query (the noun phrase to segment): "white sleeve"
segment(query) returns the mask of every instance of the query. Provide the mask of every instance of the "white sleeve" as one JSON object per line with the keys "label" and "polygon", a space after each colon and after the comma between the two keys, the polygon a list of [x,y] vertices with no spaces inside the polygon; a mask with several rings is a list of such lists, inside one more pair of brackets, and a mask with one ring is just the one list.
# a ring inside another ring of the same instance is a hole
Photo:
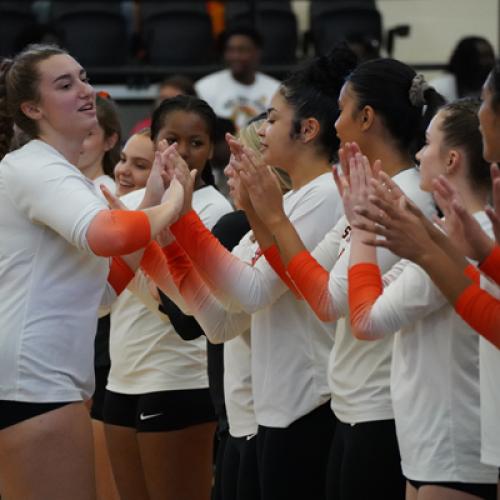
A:
{"label": "white sleeve", "polygon": [[92,184],[83,175],[61,160],[45,164],[38,168],[34,166],[32,175],[25,175],[25,169],[20,172],[16,171],[15,165],[10,165],[8,161],[2,165],[2,176],[4,180],[7,192],[13,204],[33,222],[47,226],[80,250],[92,253],[87,241],[86,235],[89,225],[98,212],[107,209],[105,202],[99,197]]}
{"label": "white sleeve", "polygon": [[327,233],[323,239],[314,249],[311,253],[312,257],[325,269],[329,271],[333,268],[338,258],[341,239],[346,237],[346,231],[349,231],[349,227],[346,217],[342,216],[334,227]]}
{"label": "white sleeve", "polygon": [[404,268],[399,276],[386,287],[371,308],[370,313],[366,316],[362,329],[366,334],[377,338],[394,333],[402,328],[412,324],[448,304],[446,299],[432,281],[425,271],[414,263],[407,261]]}
{"label": "white sleeve", "polygon": [[[238,259],[224,259],[223,267],[217,270],[217,284],[213,287],[223,294],[224,298],[231,302],[223,301],[230,310],[243,310],[250,314],[271,305],[283,294],[288,291],[287,287],[264,258],[260,257],[253,266]],[[311,189],[295,203],[290,212],[289,217],[305,246],[308,250],[312,250],[337,221],[341,215],[341,204],[338,193],[330,189]],[[239,245],[233,249],[233,255],[238,255]]]}

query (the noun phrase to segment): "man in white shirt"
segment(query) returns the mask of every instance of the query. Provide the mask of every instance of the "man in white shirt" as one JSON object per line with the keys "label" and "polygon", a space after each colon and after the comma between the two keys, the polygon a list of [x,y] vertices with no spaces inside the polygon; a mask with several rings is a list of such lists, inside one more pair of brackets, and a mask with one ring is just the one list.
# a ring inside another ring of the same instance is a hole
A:
{"label": "man in white shirt", "polygon": [[279,81],[262,73],[257,71],[260,59],[261,37],[256,31],[248,27],[239,27],[228,32],[224,39],[224,60],[228,68],[208,75],[196,82],[195,87],[198,95],[210,105],[218,116],[231,119],[235,124],[237,128],[243,127],[251,118],[265,111],[273,95],[279,87]]}

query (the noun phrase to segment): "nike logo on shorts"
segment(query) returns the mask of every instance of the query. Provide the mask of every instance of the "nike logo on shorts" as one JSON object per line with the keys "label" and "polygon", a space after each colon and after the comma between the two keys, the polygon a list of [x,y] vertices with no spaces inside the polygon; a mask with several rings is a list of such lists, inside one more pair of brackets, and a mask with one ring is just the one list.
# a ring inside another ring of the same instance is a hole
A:
{"label": "nike logo on shorts", "polygon": [[142,421],[157,417],[163,415],[163,413],[158,413],[146,415],[142,411],[139,416],[139,419]]}

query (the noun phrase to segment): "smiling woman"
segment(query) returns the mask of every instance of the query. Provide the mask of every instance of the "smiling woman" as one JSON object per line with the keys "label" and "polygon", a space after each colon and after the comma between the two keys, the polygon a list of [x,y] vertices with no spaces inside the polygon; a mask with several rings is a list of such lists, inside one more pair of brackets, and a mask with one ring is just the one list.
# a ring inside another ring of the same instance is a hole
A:
{"label": "smiling woman", "polygon": [[[3,60],[0,69],[0,223],[2,230],[0,245],[0,465],[1,493],[7,498],[94,499],[95,495],[92,437],[89,415],[83,403],[93,392],[93,341],[99,304],[115,297],[126,277],[132,275],[137,262],[117,256],[141,250],[155,234],[173,221],[182,202],[183,192],[178,184],[172,183],[162,204],[139,211],[109,210],[93,184],[76,167],[84,139],[96,124],[95,94],[87,79],[84,69],[67,53],[55,46],[31,45],[12,60]],[[6,155],[12,138],[14,124],[32,139],[24,146]],[[74,300],[75,289],[78,293],[78,304]]]}

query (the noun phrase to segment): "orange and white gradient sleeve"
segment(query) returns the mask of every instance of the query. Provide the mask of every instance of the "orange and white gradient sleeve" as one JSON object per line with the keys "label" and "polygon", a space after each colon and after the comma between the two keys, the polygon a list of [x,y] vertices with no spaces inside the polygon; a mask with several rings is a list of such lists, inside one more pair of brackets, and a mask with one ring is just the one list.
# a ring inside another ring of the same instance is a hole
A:
{"label": "orange and white gradient sleeve", "polygon": [[475,330],[486,339],[498,348],[500,348],[500,301],[481,288],[475,283],[473,283],[463,291],[455,303],[455,310],[462,318],[466,322]]}
{"label": "orange and white gradient sleeve", "polygon": [[272,245],[263,251],[263,254],[269,264],[278,275],[288,288],[295,296],[297,299],[301,299],[302,297],[300,293],[287,273],[284,265],[277,245]]}
{"label": "orange and white gradient sleeve", "polygon": [[135,272],[129,267],[125,261],[118,256],[112,258],[111,264],[107,280],[115,292],[117,296],[127,287],[129,283],[135,276]]}
{"label": "orange and white gradient sleeve", "polygon": [[191,211],[174,224],[170,228],[177,241],[187,254],[204,281],[229,311],[244,311],[251,314],[273,303],[280,295],[286,291],[286,287],[269,265],[264,259],[258,259],[254,265],[243,261],[228,251],[204,225],[195,212]]}
{"label": "orange and white gradient sleeve", "polygon": [[145,212],[139,211],[115,210],[101,210],[94,218],[90,224],[87,231],[87,239],[89,246],[93,253],[99,256],[109,257],[130,254],[146,246],[151,239],[151,230],[149,220]]}
{"label": "orange and white gradient sleeve", "polygon": [[291,279],[294,283],[298,290],[321,321],[329,322],[337,320],[337,315],[329,289],[329,281],[330,273],[320,265],[308,251],[302,251],[293,257],[287,267],[287,272]]}
{"label": "orange and white gradient sleeve", "polygon": [[492,251],[484,261],[480,264],[479,269],[492,279],[498,284],[500,284],[500,245],[495,245]]}
{"label": "orange and white gradient sleeve", "polygon": [[196,319],[204,331],[208,339],[213,343],[221,343],[232,339],[248,330],[250,326],[250,315],[245,312],[228,312],[220,302],[216,299],[195,268],[187,255],[177,242],[173,242],[164,249],[171,275],[190,312]]}

